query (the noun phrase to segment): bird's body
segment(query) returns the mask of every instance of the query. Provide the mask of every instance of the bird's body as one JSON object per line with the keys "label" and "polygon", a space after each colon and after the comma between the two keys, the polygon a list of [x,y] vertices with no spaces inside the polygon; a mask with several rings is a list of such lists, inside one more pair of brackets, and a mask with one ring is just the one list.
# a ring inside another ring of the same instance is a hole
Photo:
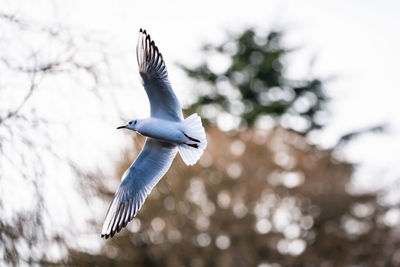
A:
{"label": "bird's body", "polygon": [[186,142],[191,142],[184,134],[185,130],[184,124],[181,122],[175,122],[162,119],[149,117],[148,119],[138,120],[137,125],[137,129],[136,131],[145,136],[153,138],[170,143],[177,145],[180,145]]}
{"label": "bird's body", "polygon": [[111,237],[135,217],[150,192],[168,170],[178,151],[186,165],[194,165],[200,157],[207,145],[206,135],[199,116],[195,113],[184,120],[180,104],[169,82],[166,67],[161,54],[145,30],[140,29],[137,50],[137,57],[140,75],[146,92],[150,102],[151,116],[145,119],[132,120],[126,125],[120,127],[138,132],[148,138],[141,152],[136,160],[126,171],[122,177],[122,181],[108,210],[102,229],[102,237]]}

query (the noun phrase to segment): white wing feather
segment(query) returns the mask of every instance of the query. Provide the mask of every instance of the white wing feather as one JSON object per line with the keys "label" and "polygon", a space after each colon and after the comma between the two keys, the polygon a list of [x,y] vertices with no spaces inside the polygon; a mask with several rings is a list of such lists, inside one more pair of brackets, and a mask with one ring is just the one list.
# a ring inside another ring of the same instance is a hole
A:
{"label": "white wing feather", "polygon": [[101,236],[106,238],[111,237],[122,229],[130,221],[135,217],[147,197],[155,186],[168,170],[177,152],[176,146],[174,145],[158,141],[154,139],[148,138],[140,154],[136,160],[125,173],[119,188],[108,210],[103,226]]}
{"label": "white wing feather", "polygon": [[181,107],[168,79],[168,75],[165,63],[162,56],[154,42],[151,39],[150,35],[144,30],[140,29],[137,47],[137,58],[140,75],[143,81],[143,85],[149,98],[151,111],[151,116],[154,117],[174,121],[182,121],[183,117]]}

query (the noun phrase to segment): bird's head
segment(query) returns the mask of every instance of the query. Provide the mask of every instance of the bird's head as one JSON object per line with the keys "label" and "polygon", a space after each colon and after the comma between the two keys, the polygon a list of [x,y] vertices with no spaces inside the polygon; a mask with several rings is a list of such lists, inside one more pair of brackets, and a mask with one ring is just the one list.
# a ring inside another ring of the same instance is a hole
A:
{"label": "bird's head", "polygon": [[130,121],[125,125],[117,127],[117,129],[127,129],[131,130],[136,131],[137,129],[138,120],[132,120]]}

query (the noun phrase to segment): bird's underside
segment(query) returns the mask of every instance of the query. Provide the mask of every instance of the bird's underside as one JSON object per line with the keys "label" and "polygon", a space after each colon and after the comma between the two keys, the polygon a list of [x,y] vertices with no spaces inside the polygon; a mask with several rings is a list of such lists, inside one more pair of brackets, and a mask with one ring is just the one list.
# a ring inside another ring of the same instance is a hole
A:
{"label": "bird's underside", "polygon": [[[199,116],[197,114],[193,114],[184,120],[180,104],[173,91],[169,81],[166,67],[161,54],[155,44],[145,30],[140,29],[137,47],[137,57],[140,75],[143,81],[143,85],[149,99],[151,112],[151,117],[166,122],[177,123],[182,124],[183,129],[184,141],[180,143],[168,142],[153,138],[147,138],[144,146],[141,152],[132,165],[128,168],[123,176],[122,181],[109,207],[102,229],[102,237],[109,238],[126,226],[137,214],[147,197],[155,186],[168,170],[178,151],[186,164],[191,165],[195,164],[203,152],[207,144],[206,135]],[[132,129],[127,126],[125,128]]]}

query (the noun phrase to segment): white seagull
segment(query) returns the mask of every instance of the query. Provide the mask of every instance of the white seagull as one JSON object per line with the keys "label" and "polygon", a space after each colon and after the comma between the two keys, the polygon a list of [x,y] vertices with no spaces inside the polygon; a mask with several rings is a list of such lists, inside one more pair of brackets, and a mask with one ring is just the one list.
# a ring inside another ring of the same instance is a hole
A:
{"label": "white seagull", "polygon": [[135,131],[147,137],[146,142],[141,152],[135,161],[126,171],[122,177],[122,181],[109,207],[102,229],[101,237],[109,238],[126,226],[137,214],[147,197],[154,187],[165,174],[169,168],[178,151],[186,165],[194,165],[199,159],[207,145],[206,135],[199,116],[195,113],[183,120],[181,107],[168,79],[167,69],[160,52],[145,30],[140,29],[137,47],[137,59],[142,82],[150,102],[151,114],[149,118],[132,120],[125,125],[118,127]]}

